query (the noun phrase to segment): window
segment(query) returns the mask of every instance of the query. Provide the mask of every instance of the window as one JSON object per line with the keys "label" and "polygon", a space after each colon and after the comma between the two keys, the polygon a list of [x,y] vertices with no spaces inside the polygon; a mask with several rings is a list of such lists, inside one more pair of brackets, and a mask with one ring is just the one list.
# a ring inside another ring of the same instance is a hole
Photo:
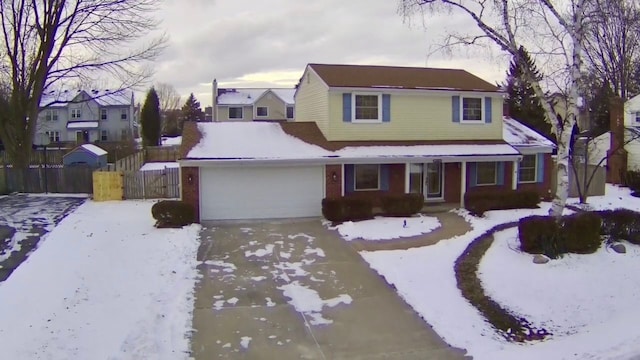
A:
{"label": "window", "polygon": [[537,176],[536,172],[537,164],[537,155],[524,155],[523,158],[519,164],[519,169],[518,178],[520,183],[529,183],[536,182],[536,178]]}
{"label": "window", "polygon": [[106,130],[101,130],[100,135],[100,140],[103,141],[107,141],[108,139],[108,131]]}
{"label": "window", "polygon": [[243,117],[243,108],[241,107],[230,107],[228,108],[229,114],[228,114],[229,119],[242,119]]}
{"label": "window", "polygon": [[463,97],[462,100],[462,121],[468,121],[473,122],[482,121],[482,98],[475,98]]}
{"label": "window", "polygon": [[46,110],[45,113],[45,120],[48,121],[57,121],[58,119],[58,114],[57,110]]}
{"label": "window", "polygon": [[481,162],[476,164],[476,185],[495,185],[497,182],[497,162]]}
{"label": "window", "polygon": [[267,117],[268,115],[268,107],[257,107],[256,109],[256,113],[257,117]]}
{"label": "window", "polygon": [[128,118],[128,109],[124,108],[122,109],[121,110],[121,120],[127,120]]}
{"label": "window", "polygon": [[286,118],[289,119],[293,119],[294,117],[294,107],[292,106],[287,106],[286,109]]}
{"label": "window", "polygon": [[107,120],[107,109],[101,109],[100,112],[100,119],[103,120]]}
{"label": "window", "polygon": [[129,133],[127,129],[122,129],[121,132],[121,140],[127,140],[129,137]]}
{"label": "window", "polygon": [[635,120],[636,122],[640,122],[640,112],[636,112],[635,115]]}
{"label": "window", "polygon": [[364,165],[354,165],[354,190],[378,190],[380,186],[379,185],[380,176],[379,165],[373,165],[368,164]]}
{"label": "window", "polygon": [[59,142],[60,140],[60,132],[58,131],[47,131],[46,134],[49,139],[49,142]]}
{"label": "window", "polygon": [[80,119],[81,117],[81,109],[71,109],[71,118],[74,119]]}
{"label": "window", "polygon": [[381,116],[380,95],[359,95],[355,94],[353,99],[354,109],[353,113],[354,115],[353,122],[377,122],[381,121]]}

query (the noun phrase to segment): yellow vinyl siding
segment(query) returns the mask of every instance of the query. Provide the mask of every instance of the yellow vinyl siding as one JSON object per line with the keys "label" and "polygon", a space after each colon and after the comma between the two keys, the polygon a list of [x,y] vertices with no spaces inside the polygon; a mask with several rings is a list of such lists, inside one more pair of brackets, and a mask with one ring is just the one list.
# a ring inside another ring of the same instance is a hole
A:
{"label": "yellow vinyl siding", "polygon": [[473,124],[457,123],[452,122],[452,95],[426,94],[391,94],[391,120],[387,123],[364,124],[343,122],[343,93],[339,91],[331,91],[329,95],[329,125],[326,129],[322,129],[328,140],[335,141],[363,140],[502,140],[502,97],[494,96],[492,103],[492,123]]}
{"label": "yellow vinyl siding", "polygon": [[229,119],[229,107],[239,107],[241,106],[217,105],[218,112],[217,121],[253,121],[253,106],[243,106],[243,119]]}
{"label": "yellow vinyl siding", "polygon": [[306,122],[315,122],[322,132],[326,134],[326,130],[328,126],[329,118],[329,95],[328,88],[316,74],[308,68],[304,74],[296,94],[295,115],[295,121]]}
{"label": "yellow vinyl siding", "polygon": [[257,107],[268,107],[268,116],[264,117],[260,117],[256,116],[253,118],[258,119],[281,120],[286,120],[286,112],[285,103],[271,91],[269,91],[261,97],[255,104],[254,115],[257,114]]}

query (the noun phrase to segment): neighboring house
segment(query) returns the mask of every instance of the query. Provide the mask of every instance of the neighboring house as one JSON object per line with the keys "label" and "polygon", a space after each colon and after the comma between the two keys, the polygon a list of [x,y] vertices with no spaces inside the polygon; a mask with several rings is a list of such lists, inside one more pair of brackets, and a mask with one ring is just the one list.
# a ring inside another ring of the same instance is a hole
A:
{"label": "neighboring house", "polygon": [[296,89],[282,88],[218,88],[217,82],[214,78],[213,85],[213,107],[212,120],[217,122],[224,121],[293,121],[295,112],[294,97]]}
{"label": "neighboring house", "polygon": [[34,144],[71,142],[80,143],[118,141],[132,137],[137,128],[134,118],[134,98],[132,92],[126,91],[111,93],[107,90],[102,91],[94,90],[86,91],[82,90],[72,91],[67,90],[58,92],[54,91],[44,94],[41,101],[41,110],[39,114],[34,142]]}
{"label": "neighboring house", "polygon": [[503,119],[503,94],[496,86],[462,70],[400,67],[310,64],[306,68],[295,93],[295,121],[275,123],[186,123],[183,133],[181,166],[183,199],[194,205],[201,220],[300,217],[321,215],[321,198],[347,195],[377,198],[384,193],[422,193],[426,202],[446,202],[464,205],[465,192],[489,189],[537,189],[542,196],[549,193],[552,143],[512,119]]}

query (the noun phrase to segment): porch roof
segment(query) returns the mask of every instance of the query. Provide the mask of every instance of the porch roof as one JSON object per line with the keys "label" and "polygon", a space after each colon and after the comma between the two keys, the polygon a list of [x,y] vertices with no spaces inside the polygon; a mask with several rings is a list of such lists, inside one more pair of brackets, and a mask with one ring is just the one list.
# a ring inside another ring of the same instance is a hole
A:
{"label": "porch roof", "polygon": [[539,133],[513,118],[509,117],[503,117],[503,137],[505,141],[519,150],[532,149],[541,152],[552,152],[555,147],[554,143]]}
{"label": "porch roof", "polygon": [[67,125],[67,129],[96,129],[100,126],[98,121],[75,121],[73,122],[68,122]]}

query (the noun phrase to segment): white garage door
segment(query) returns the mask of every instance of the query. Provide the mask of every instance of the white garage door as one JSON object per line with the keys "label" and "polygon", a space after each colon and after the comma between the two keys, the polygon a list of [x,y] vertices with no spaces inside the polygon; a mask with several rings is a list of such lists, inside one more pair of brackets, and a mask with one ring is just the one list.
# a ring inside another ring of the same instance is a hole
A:
{"label": "white garage door", "polygon": [[226,167],[224,168],[201,168],[200,179],[200,207],[202,220],[253,219],[307,217],[321,215],[321,201],[323,197],[323,167]]}

